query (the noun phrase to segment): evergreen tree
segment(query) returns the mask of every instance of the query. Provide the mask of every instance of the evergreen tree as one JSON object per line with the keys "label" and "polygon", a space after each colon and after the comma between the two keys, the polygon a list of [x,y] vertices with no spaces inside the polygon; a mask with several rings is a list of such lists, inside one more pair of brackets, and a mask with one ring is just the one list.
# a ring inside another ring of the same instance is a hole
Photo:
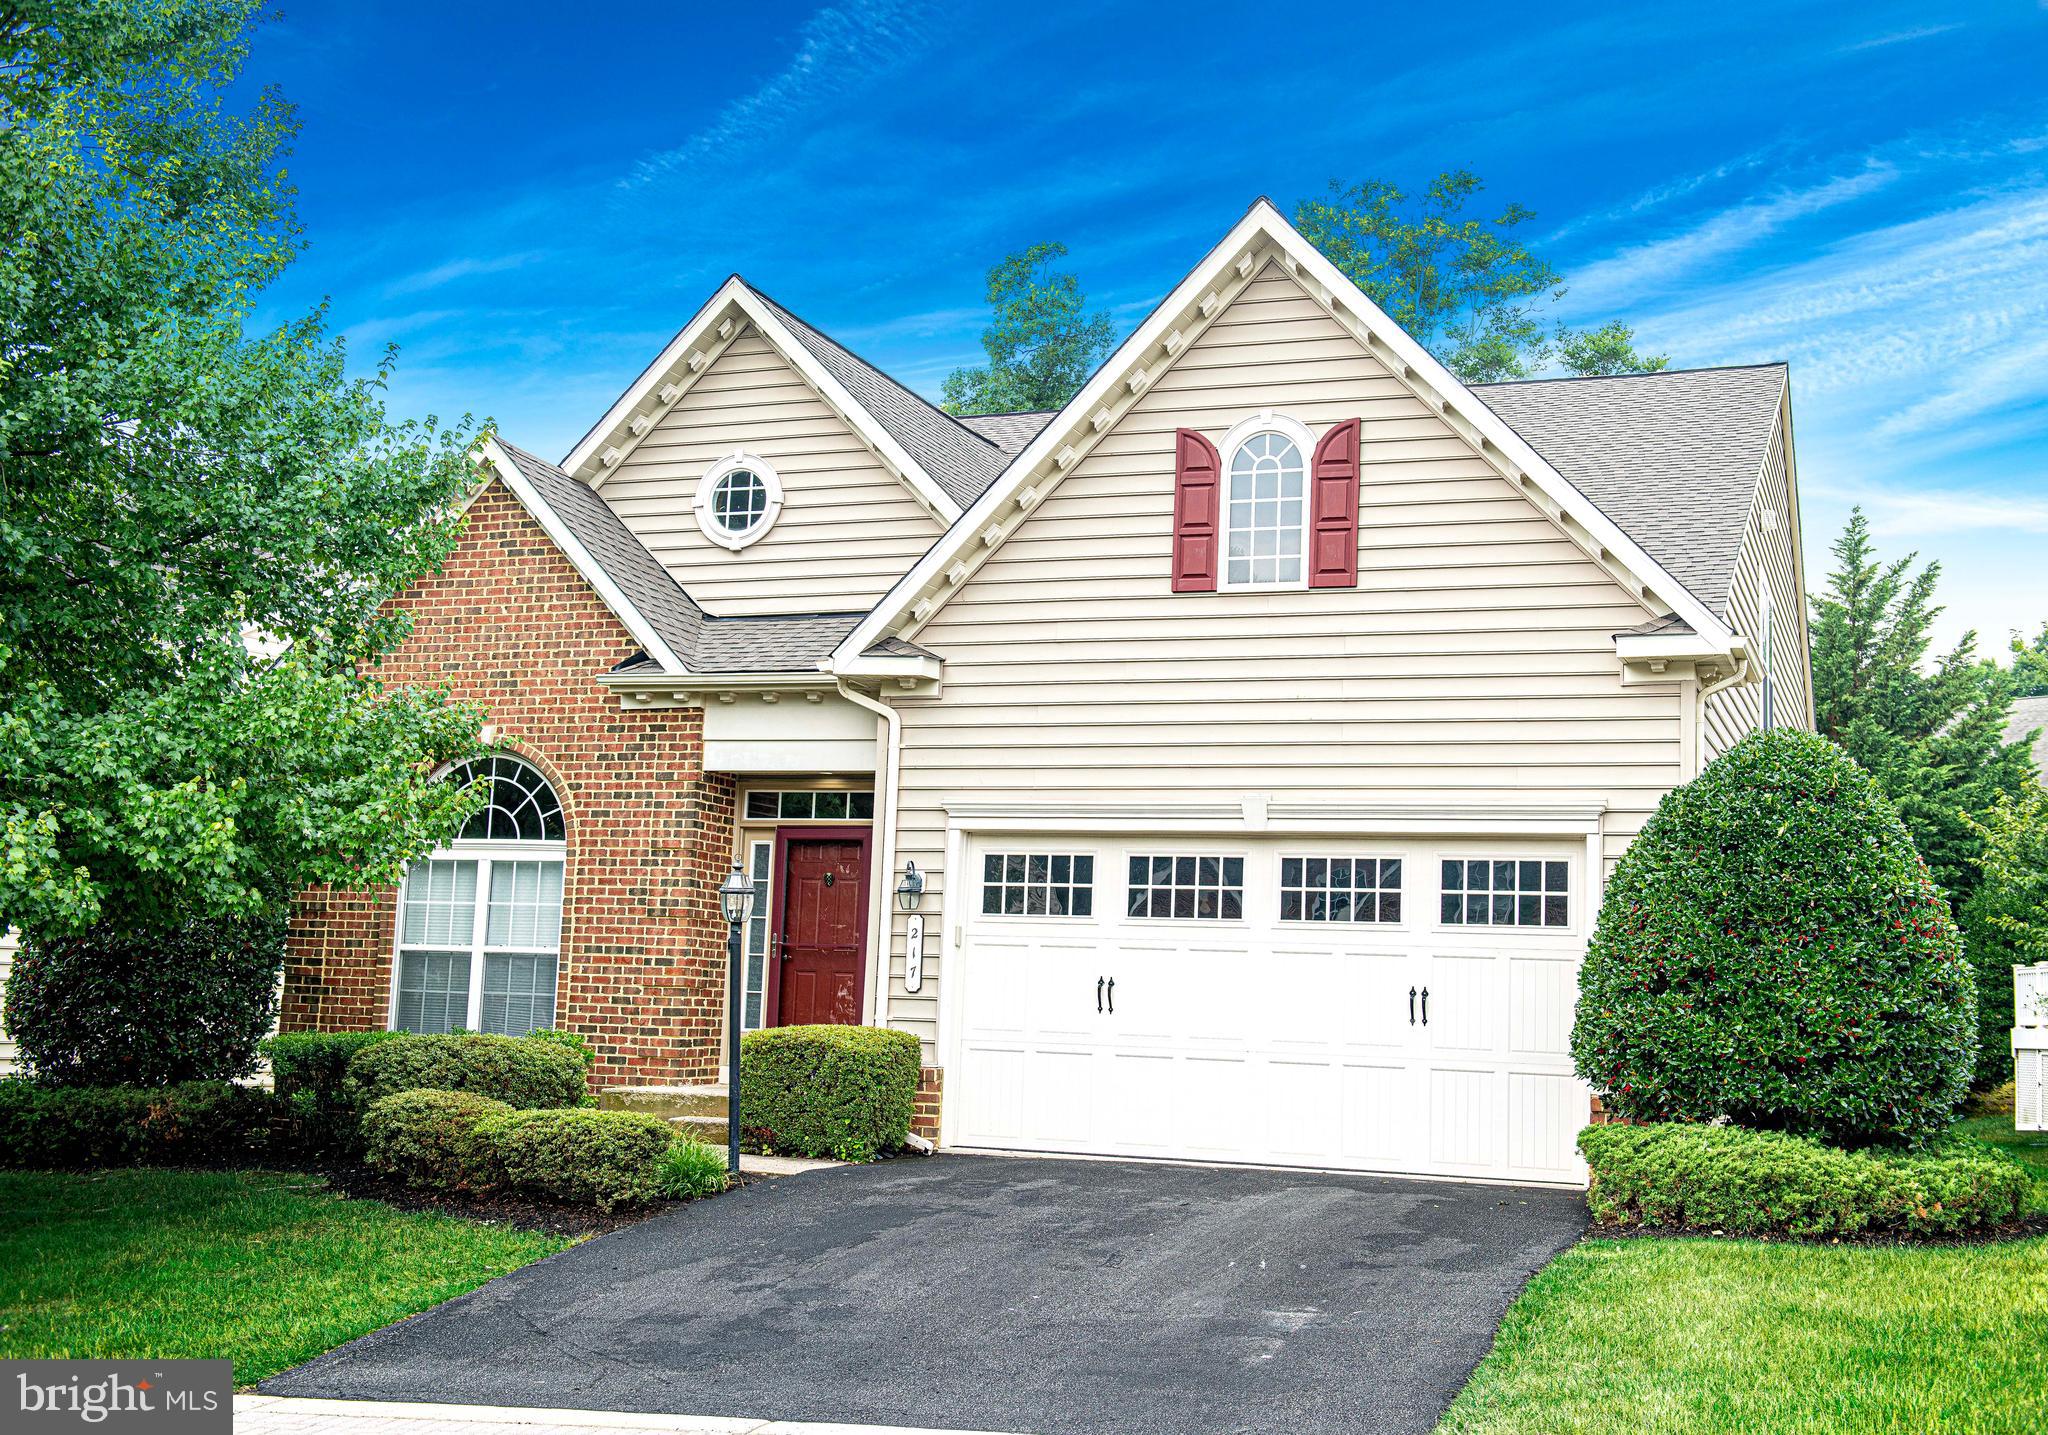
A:
{"label": "evergreen tree", "polygon": [[1833,547],[1836,564],[1827,591],[1813,598],[1812,643],[1816,717],[1819,728],[1873,775],[1899,812],[1936,879],[1959,906],[1975,887],[1981,840],[1968,818],[1989,812],[2003,797],[2023,795],[2032,779],[2032,762],[2024,747],[2003,741],[2013,695],[2009,674],[1975,654],[1975,632],[1967,633],[1948,651],[1929,661],[1932,624],[1943,610],[1933,600],[1941,568],[1934,562],[1916,570],[1917,553],[1885,564],[1875,554],[1866,520],[1858,509]]}

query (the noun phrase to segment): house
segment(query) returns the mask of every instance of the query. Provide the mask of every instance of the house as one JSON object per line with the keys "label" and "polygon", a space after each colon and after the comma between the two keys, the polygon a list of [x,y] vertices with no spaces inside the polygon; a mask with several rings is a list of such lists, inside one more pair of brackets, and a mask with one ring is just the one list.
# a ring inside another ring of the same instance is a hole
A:
{"label": "house", "polygon": [[2048,695],[2018,697],[2014,700],[2002,739],[2009,745],[2027,741],[2036,772],[2044,782],[2048,782]]}
{"label": "house", "polygon": [[736,276],[723,285],[559,465],[493,440],[457,552],[399,598],[416,625],[386,671],[487,703],[505,752],[452,777],[492,779],[491,808],[392,892],[309,892],[294,927],[284,1021],[298,1027],[575,1028],[598,1048],[601,1085],[677,1085],[719,1079],[725,932],[714,889],[736,862],[766,895],[744,927],[744,1023],[889,1023],[924,1041],[920,1126],[950,1146],[1204,1159],[1567,1183],[1584,1179],[1572,1142],[1591,1109],[1567,1053],[1579,964],[1606,873],[1665,793],[1759,723],[1812,726],[1787,370],[1777,365],[1469,387],[1455,380],[1262,200],[1243,216],[1061,411],[952,419]]}

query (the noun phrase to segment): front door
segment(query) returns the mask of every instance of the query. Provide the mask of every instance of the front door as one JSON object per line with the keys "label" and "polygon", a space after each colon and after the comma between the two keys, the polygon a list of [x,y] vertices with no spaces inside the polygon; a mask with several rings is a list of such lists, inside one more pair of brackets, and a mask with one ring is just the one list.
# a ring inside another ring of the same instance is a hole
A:
{"label": "front door", "polygon": [[869,881],[867,830],[782,829],[779,833],[781,915],[773,977],[777,990],[773,1003],[778,1025],[825,1023],[858,1024],[862,1019]]}

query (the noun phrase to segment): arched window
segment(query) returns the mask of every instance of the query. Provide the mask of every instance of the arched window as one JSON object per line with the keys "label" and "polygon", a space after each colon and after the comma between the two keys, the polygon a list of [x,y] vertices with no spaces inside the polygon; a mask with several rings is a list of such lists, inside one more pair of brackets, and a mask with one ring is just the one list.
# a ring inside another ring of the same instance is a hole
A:
{"label": "arched window", "polygon": [[489,804],[469,819],[457,840],[562,841],[564,834],[561,806],[551,786],[535,767],[516,758],[502,756],[464,761],[451,769],[447,779],[465,786],[482,780],[490,783]]}
{"label": "arched window", "polygon": [[1225,441],[1225,544],[1222,588],[1302,586],[1307,515],[1308,457],[1314,447],[1307,430],[1294,420],[1265,411],[1234,428]]}
{"label": "arched window", "polygon": [[466,1029],[517,1035],[554,1025],[561,933],[565,827],[561,804],[551,785],[533,765],[508,755],[460,762],[447,773],[447,781],[490,784],[488,804],[470,819],[450,846],[410,865],[400,895],[391,1024],[396,1029],[423,1033]]}

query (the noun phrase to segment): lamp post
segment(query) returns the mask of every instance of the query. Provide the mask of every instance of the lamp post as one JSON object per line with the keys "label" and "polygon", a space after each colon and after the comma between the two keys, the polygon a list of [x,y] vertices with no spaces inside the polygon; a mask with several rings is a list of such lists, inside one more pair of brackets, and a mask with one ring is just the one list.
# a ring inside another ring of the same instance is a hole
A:
{"label": "lamp post", "polygon": [[742,963],[742,929],[750,915],[755,893],[754,883],[736,859],[731,872],[719,889],[723,912],[729,926],[728,947],[729,969],[728,1020],[728,1170],[736,1177],[740,1169],[740,1093],[743,984]]}

